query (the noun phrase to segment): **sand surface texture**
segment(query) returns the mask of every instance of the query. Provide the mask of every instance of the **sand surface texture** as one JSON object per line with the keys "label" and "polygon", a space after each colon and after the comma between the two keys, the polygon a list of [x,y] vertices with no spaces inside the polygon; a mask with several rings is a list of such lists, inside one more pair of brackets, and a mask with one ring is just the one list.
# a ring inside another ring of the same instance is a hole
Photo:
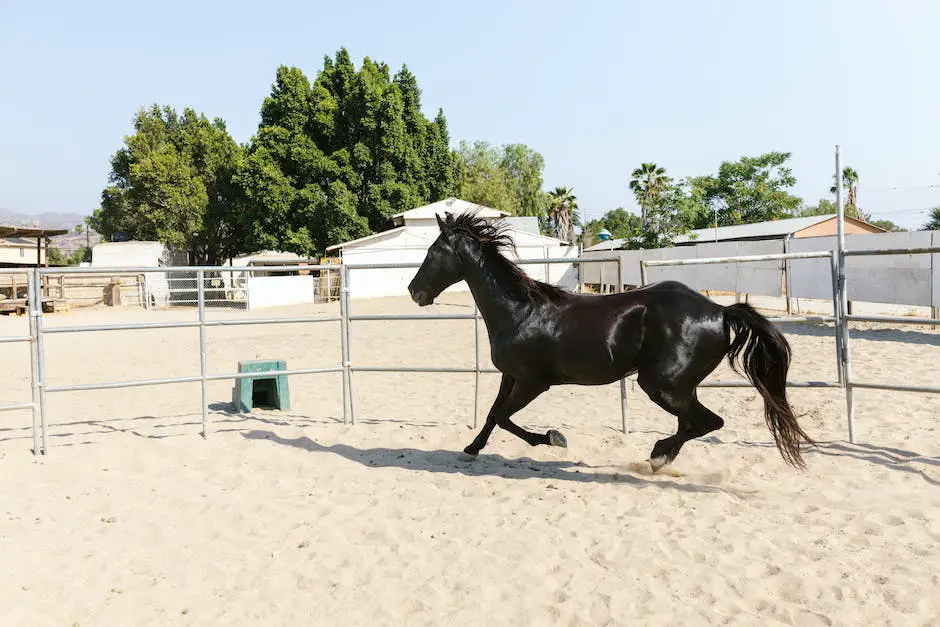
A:
{"label": "sand surface texture", "polygon": [[[209,383],[210,434],[200,438],[200,383],[49,394],[50,454],[33,459],[29,411],[0,413],[0,565],[0,625],[659,625],[940,625],[940,399],[929,395],[876,391],[857,392],[857,444],[847,444],[844,394],[838,390],[798,389],[790,393],[805,429],[822,444],[805,454],[809,470],[799,473],[783,463],[764,424],[756,389],[702,389],[699,398],[727,421],[723,430],[687,445],[670,471],[651,476],[643,465],[655,441],[674,432],[676,422],[630,383],[629,434],[620,433],[619,387],[554,387],[515,417],[532,430],[560,429],[570,448],[532,448],[498,428],[476,462],[460,462],[456,454],[472,440],[473,374],[360,374],[353,376],[357,424],[344,426],[340,374],[292,376],[290,411],[232,412],[231,381]],[[49,385],[199,374],[198,328],[49,335],[46,348]],[[353,322],[353,358],[356,364],[473,366],[473,322]],[[235,372],[239,359],[284,358],[292,369],[340,363],[339,323],[209,328],[208,367],[211,373]],[[854,374],[859,378],[937,384],[940,332],[858,325],[853,331]],[[788,323],[784,328],[794,348],[793,380],[833,380],[835,365],[832,328]],[[97,309],[46,316],[46,326],[195,319],[195,311],[151,312],[131,309]],[[26,345],[0,344],[6,382],[1,403],[29,400],[29,353]],[[209,312],[212,319],[337,312],[336,304],[256,312]],[[416,311],[405,298],[353,302],[358,313]],[[497,393],[498,376],[481,375],[481,415]],[[432,311],[471,312],[466,295],[451,295]],[[26,333],[26,318],[2,318],[0,336]],[[737,379],[724,364],[712,379]]]}

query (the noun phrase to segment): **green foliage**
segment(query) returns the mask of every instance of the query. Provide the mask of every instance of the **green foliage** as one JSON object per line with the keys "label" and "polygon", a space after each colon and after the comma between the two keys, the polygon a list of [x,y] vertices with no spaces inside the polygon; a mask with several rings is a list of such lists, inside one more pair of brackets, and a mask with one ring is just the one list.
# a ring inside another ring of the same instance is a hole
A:
{"label": "green foliage", "polygon": [[261,123],[234,180],[247,199],[245,222],[252,248],[275,248],[309,256],[322,253],[328,245],[363,236],[385,227],[393,214],[454,194],[454,159],[449,147],[447,123],[441,110],[432,122],[421,113],[418,82],[406,65],[393,77],[385,64],[366,58],[358,71],[343,48],[332,59],[328,58],[312,84],[299,68],[281,66],[271,92],[261,107]]}
{"label": "green foliage", "polygon": [[496,147],[484,141],[468,142],[462,140],[455,154],[455,171],[456,195],[462,199],[517,215],[538,217],[543,228],[547,228],[549,197],[542,189],[544,162],[542,155],[522,144],[512,144]]}
{"label": "green foliage", "polygon": [[816,205],[806,206],[799,209],[795,212],[795,217],[806,217],[824,215],[837,215],[837,209],[836,205],[827,199],[821,199]]}
{"label": "green foliage", "polygon": [[931,210],[927,223],[922,227],[922,230],[940,230],[940,207],[936,207]]}
{"label": "green foliage", "polygon": [[173,108],[154,105],[149,109],[139,109],[134,121],[135,134],[125,137],[125,146],[117,151],[111,161],[110,185],[103,191],[101,204],[89,221],[90,226],[109,239],[119,232],[129,239],[156,240],[192,253],[197,263],[214,264],[239,250],[236,228],[239,199],[230,184],[241,150],[227,132],[223,120],[212,121],[188,108],[180,116]]}
{"label": "green foliage", "polygon": [[735,162],[722,161],[717,176],[692,177],[688,182],[691,188],[690,196],[695,203],[699,202],[693,222],[693,228],[706,228],[715,224],[714,212],[717,208],[718,226],[741,224],[791,217],[801,205],[801,199],[786,190],[795,186],[796,180],[790,168],[785,165],[792,154],[783,152],[771,152],[755,157],[743,157]]}
{"label": "green foliage", "polygon": [[[859,209],[857,201],[857,192],[859,176],[857,172],[852,168],[847,166],[843,168],[842,178],[843,180],[843,188],[847,193],[847,197],[843,206],[845,216],[858,219],[869,221],[870,217]],[[837,190],[835,183],[830,189],[830,193],[835,195]],[[834,184],[836,180],[835,175],[833,175]]]}
{"label": "green foliage", "polygon": [[607,229],[615,239],[634,239],[640,236],[642,225],[641,218],[635,214],[628,212],[620,206],[615,209],[607,212],[601,218],[590,221],[584,225],[583,232],[586,236],[586,245],[592,245],[597,239],[597,234],[603,229]]}
{"label": "green foliage", "polygon": [[59,266],[65,265],[76,266],[83,262],[90,262],[92,257],[91,249],[87,247],[83,247],[76,250],[73,250],[71,254],[65,254],[65,252],[53,246],[47,247],[47,256],[49,264]]}
{"label": "green foliage", "polygon": [[691,184],[690,180],[686,179],[677,183],[666,173],[666,169],[654,163],[648,162],[633,170],[629,186],[641,208],[640,229],[629,237],[625,247],[630,248],[655,248],[672,246],[677,237],[688,232],[697,214],[701,212],[702,198],[700,189]]}
{"label": "green foliage", "polygon": [[573,193],[573,189],[565,187],[557,187],[549,193],[549,207],[547,216],[548,224],[556,238],[563,240],[569,243],[574,243],[576,239],[575,234],[575,226],[580,224],[580,216],[576,197]]}
{"label": "green foliage", "polygon": [[664,168],[648,161],[632,171],[629,187],[632,191],[641,209],[641,220],[644,231],[647,227],[648,215],[653,209],[672,182],[671,178],[667,176]]}
{"label": "green foliage", "polygon": [[664,183],[660,184],[655,194],[647,199],[645,226],[625,244],[625,248],[636,249],[661,248],[673,246],[677,237],[687,234],[691,230],[693,222],[702,209],[701,191],[693,185],[689,178],[674,184],[670,179],[666,178]]}
{"label": "green foliage", "polygon": [[874,225],[884,229],[890,232],[897,232],[906,230],[897,225],[890,220],[874,220],[869,222]]}
{"label": "green foliage", "polygon": [[462,140],[455,156],[455,168],[456,196],[466,201],[515,214],[517,210],[517,199],[507,171],[501,167],[502,159],[501,151],[484,141],[468,142]]}

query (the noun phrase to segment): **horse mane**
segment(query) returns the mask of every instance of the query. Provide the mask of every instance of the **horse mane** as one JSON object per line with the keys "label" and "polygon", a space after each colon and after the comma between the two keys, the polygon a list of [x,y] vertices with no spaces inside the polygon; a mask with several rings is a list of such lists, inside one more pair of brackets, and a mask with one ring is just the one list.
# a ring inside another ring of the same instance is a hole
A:
{"label": "horse mane", "polygon": [[484,253],[498,264],[523,287],[524,291],[531,297],[557,301],[569,293],[556,286],[534,279],[524,272],[519,265],[503,254],[502,250],[511,250],[518,256],[514,240],[506,230],[508,226],[502,219],[492,222],[478,215],[478,210],[472,210],[455,216],[447,212],[443,221],[444,226],[448,231],[468,235],[479,243]]}

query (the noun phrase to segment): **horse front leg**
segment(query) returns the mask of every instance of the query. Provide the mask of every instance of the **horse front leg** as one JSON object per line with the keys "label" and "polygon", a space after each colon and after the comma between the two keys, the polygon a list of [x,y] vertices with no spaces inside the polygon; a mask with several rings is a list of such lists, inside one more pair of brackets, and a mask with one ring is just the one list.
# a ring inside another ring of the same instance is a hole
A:
{"label": "horse front leg", "polygon": [[461,458],[468,461],[474,459],[486,444],[491,434],[497,423],[497,412],[499,408],[506,400],[514,386],[514,379],[509,375],[503,373],[500,387],[496,397],[489,411],[484,425],[472,442],[463,451]]}
{"label": "horse front leg", "polygon": [[493,426],[497,425],[522,439],[532,446],[543,444],[562,447],[567,447],[567,441],[561,433],[555,430],[550,430],[544,434],[535,433],[521,428],[510,420],[511,416],[521,410],[542,393],[550,387],[546,384],[514,379],[508,394],[502,402],[495,402],[487,418],[487,423],[475,441],[464,450],[465,456],[470,459],[474,458],[483,447],[492,430]]}

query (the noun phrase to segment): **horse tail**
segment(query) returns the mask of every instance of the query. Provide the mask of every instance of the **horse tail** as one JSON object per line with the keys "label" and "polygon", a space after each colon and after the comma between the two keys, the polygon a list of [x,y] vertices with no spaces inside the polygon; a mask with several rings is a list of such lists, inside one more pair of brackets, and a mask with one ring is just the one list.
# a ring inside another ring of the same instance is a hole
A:
{"label": "horse tail", "polygon": [[764,400],[765,420],[780,454],[787,463],[797,468],[805,468],[800,449],[801,440],[809,444],[815,444],[803,430],[798,423],[786,395],[786,382],[791,359],[791,348],[783,334],[765,317],[748,304],[739,303],[724,307],[724,321],[726,330],[733,330],[735,336],[728,349],[728,361],[734,371],[740,373],[739,364],[743,361],[745,375],[760,393]]}

